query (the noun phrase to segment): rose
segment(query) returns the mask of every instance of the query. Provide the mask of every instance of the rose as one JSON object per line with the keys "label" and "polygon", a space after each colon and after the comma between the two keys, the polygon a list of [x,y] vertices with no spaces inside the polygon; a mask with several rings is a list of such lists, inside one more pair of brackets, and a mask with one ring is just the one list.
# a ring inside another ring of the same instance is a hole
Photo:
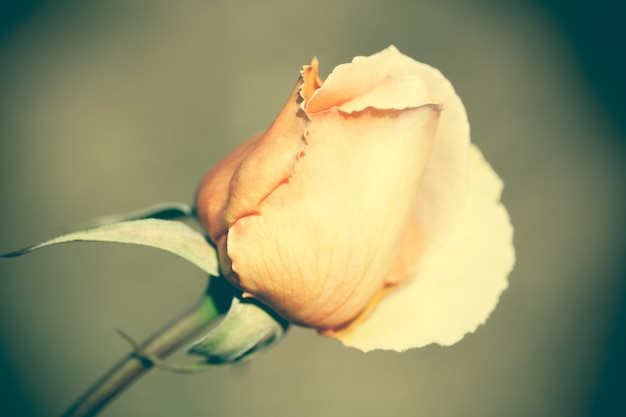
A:
{"label": "rose", "polygon": [[450,83],[436,69],[410,59],[392,46],[382,52],[336,67],[324,83],[318,76],[317,59],[305,68],[284,107],[268,130],[249,139],[205,175],[196,195],[196,213],[217,248],[222,272],[230,282],[292,322],[313,328],[364,350],[379,348],[402,350],[431,343],[452,344],[477,327],[490,314],[507,283],[506,278],[513,265],[512,231],[505,208],[499,202],[501,182],[469,140],[469,127],[464,108]]}

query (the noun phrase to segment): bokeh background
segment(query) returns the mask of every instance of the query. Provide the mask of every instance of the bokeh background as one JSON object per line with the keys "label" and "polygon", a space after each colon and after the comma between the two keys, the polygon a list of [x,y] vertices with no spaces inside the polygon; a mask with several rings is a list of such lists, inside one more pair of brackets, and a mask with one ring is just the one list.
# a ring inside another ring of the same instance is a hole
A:
{"label": "bokeh background", "polygon": [[[283,342],[251,363],[184,377],[157,370],[150,373],[103,412],[103,416],[435,416],[592,416],[625,414],[626,286],[623,279],[625,146],[624,7],[617,1],[576,2],[558,1],[428,1],[374,0],[330,1],[31,1],[3,2],[0,11],[0,252],[7,252],[55,236],[80,221],[171,200],[190,202],[200,177],[233,147],[271,122],[292,88],[301,66],[317,55],[324,74],[356,55],[369,55],[393,43],[407,55],[437,67],[450,79],[465,102],[472,125],[473,139],[506,182],[503,198],[516,228],[517,264],[499,306],[485,326],[453,347],[431,346],[402,354],[379,351],[365,354],[297,327]],[[60,414],[81,392],[130,349],[112,330],[119,327],[141,340],[194,302],[206,285],[203,274],[181,259],[155,249],[107,244],[75,244],[55,247],[18,259],[0,260],[0,416],[47,416]]]}

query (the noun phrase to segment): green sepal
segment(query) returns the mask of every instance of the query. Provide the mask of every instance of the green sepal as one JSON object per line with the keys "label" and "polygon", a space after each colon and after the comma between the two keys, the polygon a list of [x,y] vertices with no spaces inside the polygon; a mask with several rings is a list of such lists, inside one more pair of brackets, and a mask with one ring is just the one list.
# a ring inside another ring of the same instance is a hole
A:
{"label": "green sepal", "polygon": [[164,370],[177,373],[196,373],[206,371],[220,364],[228,364],[250,359],[263,352],[284,336],[288,328],[289,323],[255,300],[250,298],[242,298],[241,293],[228,284],[222,277],[215,277],[211,279],[205,299],[207,317],[213,317],[229,310],[223,320],[214,327],[203,337],[190,348],[189,353],[204,356],[204,361],[195,363],[171,363],[139,346],[129,335],[118,329],[117,331],[134,349],[133,355],[143,360],[147,360],[157,367]]}
{"label": "green sepal", "polygon": [[251,359],[282,338],[288,329],[289,323],[255,299],[236,296],[233,300],[229,310],[223,321],[195,344],[188,353],[205,356],[208,363],[231,363]]}

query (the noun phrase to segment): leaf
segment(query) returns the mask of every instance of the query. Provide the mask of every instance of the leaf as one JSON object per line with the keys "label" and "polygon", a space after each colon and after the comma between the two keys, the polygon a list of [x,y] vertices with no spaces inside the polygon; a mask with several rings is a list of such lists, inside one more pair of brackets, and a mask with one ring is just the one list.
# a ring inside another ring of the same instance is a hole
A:
{"label": "leaf", "polygon": [[110,224],[128,221],[152,218],[161,219],[172,219],[184,217],[189,217],[193,215],[193,208],[186,204],[177,202],[167,202],[163,203],[158,203],[148,207],[130,212],[131,213],[109,215],[96,218],[78,224],[72,229],[89,229],[99,227]]}
{"label": "leaf", "polygon": [[34,245],[18,251],[0,255],[6,258],[20,256],[51,245],[80,241],[109,242],[134,244],[148,246],[164,250],[177,255],[187,260],[212,276],[218,276],[218,263],[216,251],[208,242],[204,236],[190,227],[180,222],[156,219],[143,219],[117,223],[95,228],[68,233],[42,243]]}

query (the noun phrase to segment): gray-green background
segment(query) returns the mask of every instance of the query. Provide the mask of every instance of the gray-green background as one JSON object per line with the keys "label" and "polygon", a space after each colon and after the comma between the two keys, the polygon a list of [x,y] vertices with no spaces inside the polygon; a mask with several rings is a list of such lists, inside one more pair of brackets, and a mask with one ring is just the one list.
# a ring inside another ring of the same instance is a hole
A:
{"label": "gray-green background", "polygon": [[[233,147],[272,121],[295,81],[301,65],[318,56],[323,74],[356,55],[369,55],[393,43],[406,54],[441,69],[453,83],[469,110],[473,138],[505,181],[504,199],[516,228],[517,265],[497,309],[484,327],[452,348],[433,346],[401,354],[389,352],[362,353],[297,327],[279,346],[248,364],[187,377],[154,370],[107,409],[102,416],[438,416],[582,416],[591,414],[604,390],[615,386],[604,370],[611,357],[623,283],[619,274],[624,230],[623,139],[616,110],[599,91],[576,41],[544,6],[532,2],[355,0],[349,1],[156,1],[37,2],[5,19],[0,38],[0,252],[10,251],[64,232],[74,223],[105,214],[127,211],[167,200],[190,202],[200,177]],[[119,327],[141,340],[196,300],[206,283],[203,274],[181,259],[153,249],[105,244],[75,244],[56,247],[19,259],[0,261],[0,415],[57,415],[116,360],[128,352],[128,345],[112,331]]]}

